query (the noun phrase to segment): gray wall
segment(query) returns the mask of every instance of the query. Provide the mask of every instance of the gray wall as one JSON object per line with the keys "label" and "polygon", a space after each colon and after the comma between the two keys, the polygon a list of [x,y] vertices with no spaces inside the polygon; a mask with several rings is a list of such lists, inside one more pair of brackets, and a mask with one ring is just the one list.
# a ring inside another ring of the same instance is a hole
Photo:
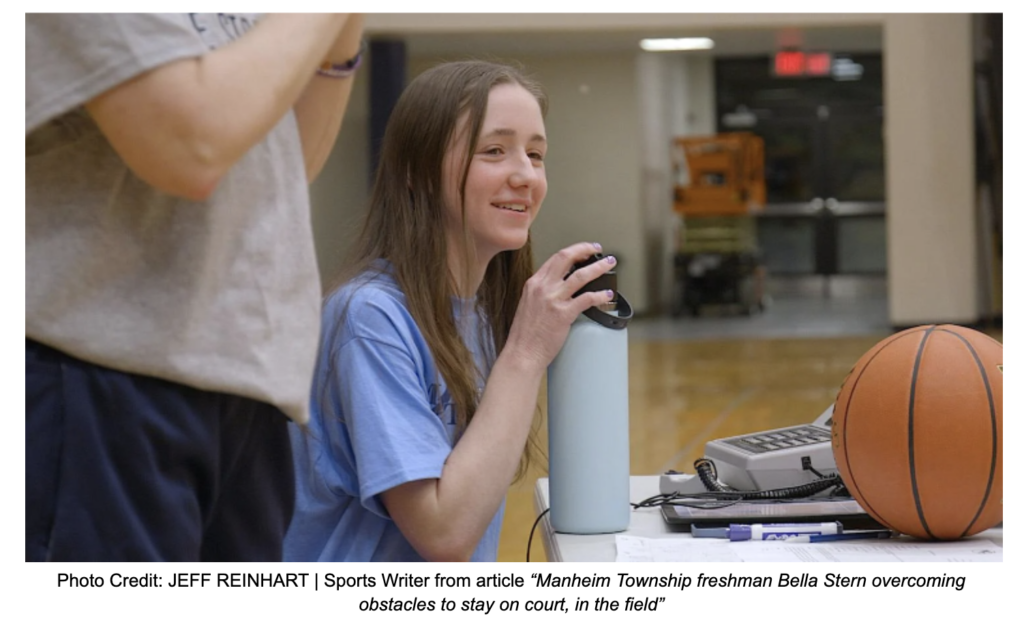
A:
{"label": "gray wall", "polygon": [[640,180],[640,139],[637,133],[639,117],[634,61],[631,56],[613,54],[552,58],[524,58],[520,59],[544,86],[551,99],[546,125],[550,145],[546,165],[550,191],[532,230],[537,265],[562,248],[580,241],[601,242],[605,252],[619,256],[618,287],[637,311],[645,310],[648,303],[645,266]]}
{"label": "gray wall", "polygon": [[349,105],[334,149],[317,180],[311,186],[312,221],[322,284],[326,288],[330,286],[341,267],[343,258],[358,234],[368,201],[369,105],[368,72],[359,72],[356,77]]}

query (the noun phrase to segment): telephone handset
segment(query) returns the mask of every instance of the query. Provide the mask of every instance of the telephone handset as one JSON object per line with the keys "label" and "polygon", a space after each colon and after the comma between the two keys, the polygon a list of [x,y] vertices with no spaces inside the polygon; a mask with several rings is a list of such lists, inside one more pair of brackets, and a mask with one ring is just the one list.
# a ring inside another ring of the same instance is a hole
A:
{"label": "telephone handset", "polygon": [[[713,462],[719,483],[738,491],[760,491],[793,487],[820,480],[822,476],[839,475],[831,446],[831,431],[833,406],[829,406],[820,416],[811,423],[708,441],[705,447],[705,458]],[[698,477],[669,472],[661,476],[661,492],[700,493],[707,490]]]}

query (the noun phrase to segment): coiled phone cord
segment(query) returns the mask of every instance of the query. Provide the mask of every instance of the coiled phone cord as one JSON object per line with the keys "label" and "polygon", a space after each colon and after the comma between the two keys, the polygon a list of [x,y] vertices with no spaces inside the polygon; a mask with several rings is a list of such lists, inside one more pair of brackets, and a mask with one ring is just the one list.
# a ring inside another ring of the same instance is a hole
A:
{"label": "coiled phone cord", "polygon": [[823,476],[815,471],[821,477],[817,480],[798,486],[752,492],[748,491],[736,491],[721,484],[718,480],[714,463],[706,458],[699,458],[694,464],[697,474],[704,485],[709,491],[725,497],[748,500],[753,499],[789,499],[807,497],[832,487],[842,487],[843,483],[840,477],[835,474]]}

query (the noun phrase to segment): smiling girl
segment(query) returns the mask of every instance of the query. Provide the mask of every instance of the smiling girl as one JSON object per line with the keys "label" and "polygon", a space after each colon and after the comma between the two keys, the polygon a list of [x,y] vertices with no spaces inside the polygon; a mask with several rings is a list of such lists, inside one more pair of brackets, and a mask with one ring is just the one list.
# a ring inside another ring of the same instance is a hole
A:
{"label": "smiling girl", "polygon": [[297,508],[285,542],[286,561],[496,561],[506,489],[529,466],[532,422],[543,374],[565,341],[571,323],[585,310],[611,301],[606,292],[576,292],[615,264],[612,256],[568,274],[574,264],[601,251],[598,244],[579,243],[559,251],[533,273],[529,231],[547,192],[544,162],[547,146],[544,119],[547,103],[542,88],[512,67],[474,61],[443,64],[423,73],[406,88],[388,122],[368,216],[344,281],[325,301],[320,351],[311,398],[311,424],[291,427],[297,479]]}

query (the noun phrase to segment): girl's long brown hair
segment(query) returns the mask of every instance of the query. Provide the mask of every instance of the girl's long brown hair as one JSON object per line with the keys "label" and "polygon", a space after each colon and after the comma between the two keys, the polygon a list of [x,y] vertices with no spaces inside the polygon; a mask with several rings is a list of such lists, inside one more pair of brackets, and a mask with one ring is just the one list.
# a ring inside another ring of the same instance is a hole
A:
{"label": "girl's long brown hair", "polygon": [[[459,334],[450,299],[457,294],[457,282],[449,272],[442,167],[447,150],[452,147],[460,118],[465,116],[466,151],[459,181],[459,198],[465,227],[465,185],[471,158],[479,136],[491,89],[501,84],[517,84],[533,94],[545,115],[548,101],[541,87],[514,67],[482,61],[444,63],[421,74],[409,84],[397,102],[386,127],[367,217],[339,284],[371,268],[375,259],[389,260],[394,277],[407,298],[408,309],[421,330],[452,398],[458,435],[465,430],[478,408],[477,371],[470,353]],[[486,360],[491,364],[506,343],[524,284],[534,271],[530,238],[521,250],[501,252],[491,260],[477,294],[477,303],[485,318],[494,354]],[[522,479],[531,461],[540,454],[535,421],[515,478]],[[462,255],[468,259],[472,249],[464,230]]]}

